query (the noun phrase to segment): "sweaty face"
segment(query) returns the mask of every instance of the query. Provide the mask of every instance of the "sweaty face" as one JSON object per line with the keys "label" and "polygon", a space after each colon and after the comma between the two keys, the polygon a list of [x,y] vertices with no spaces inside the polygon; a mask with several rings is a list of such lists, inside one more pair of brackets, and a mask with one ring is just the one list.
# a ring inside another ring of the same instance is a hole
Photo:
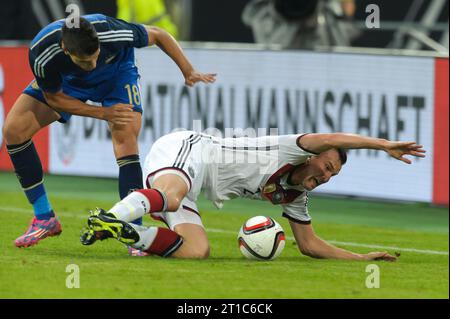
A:
{"label": "sweaty face", "polygon": [[78,56],[71,54],[69,54],[72,61],[85,71],[91,71],[95,69],[97,65],[97,61],[100,53],[100,49],[98,49],[95,53],[89,56]]}
{"label": "sweaty face", "polygon": [[292,180],[295,184],[301,184],[306,190],[310,191],[314,189],[318,186],[322,184],[326,183],[334,176],[338,174],[341,168],[341,163],[338,152],[333,149],[322,153],[318,156],[311,157],[305,165],[301,166],[297,170],[293,175]]}

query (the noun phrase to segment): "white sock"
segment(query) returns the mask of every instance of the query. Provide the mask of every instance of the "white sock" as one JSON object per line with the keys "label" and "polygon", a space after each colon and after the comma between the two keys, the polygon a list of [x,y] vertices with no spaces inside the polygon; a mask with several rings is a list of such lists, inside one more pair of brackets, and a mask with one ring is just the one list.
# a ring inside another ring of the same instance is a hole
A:
{"label": "white sock", "polygon": [[151,227],[147,227],[131,224],[130,224],[139,234],[140,238],[139,241],[132,245],[131,244],[132,247],[140,250],[143,251],[147,250],[152,244],[156,236],[158,231],[158,227],[153,226]]}
{"label": "white sock", "polygon": [[150,211],[150,202],[146,196],[139,192],[132,192],[119,202],[112,207],[108,212],[113,214],[117,219],[127,222],[133,221],[141,217]]}

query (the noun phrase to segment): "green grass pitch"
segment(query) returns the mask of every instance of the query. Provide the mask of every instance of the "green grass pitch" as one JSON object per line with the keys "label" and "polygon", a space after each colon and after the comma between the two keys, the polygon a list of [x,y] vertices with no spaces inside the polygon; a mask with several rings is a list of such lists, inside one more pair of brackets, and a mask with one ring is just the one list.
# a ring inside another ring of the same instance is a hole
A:
{"label": "green grass pitch", "polygon": [[[116,180],[55,176],[46,176],[46,185],[51,202],[63,225],[63,232],[60,237],[47,239],[28,249],[18,249],[13,246],[14,239],[25,231],[32,216],[32,211],[13,173],[0,173],[0,269],[0,298],[300,298],[449,298],[449,260],[448,209],[431,207],[423,204],[403,204],[327,198],[310,195],[310,210],[316,231],[321,237],[345,248],[358,252],[386,250],[382,248],[371,248],[367,245],[387,247],[390,252],[399,251],[402,255],[397,263],[373,262],[380,267],[380,288],[369,289],[365,287],[367,262],[357,262],[313,259],[300,255],[295,245],[287,221],[281,217],[278,208],[267,203],[245,200],[234,200],[226,203],[224,209],[219,211],[203,198],[198,203],[211,244],[211,257],[207,260],[182,260],[153,257],[140,258],[128,256],[125,247],[113,239],[85,247],[79,243],[80,230],[84,227],[89,209],[96,207],[110,208],[118,198]],[[284,227],[287,237],[286,248],[278,259],[269,262],[247,261],[239,252],[236,236],[241,224],[249,217],[263,214],[273,216]],[[66,266],[74,263],[80,268],[80,288],[66,288]],[[145,224],[159,224],[146,217]]]}

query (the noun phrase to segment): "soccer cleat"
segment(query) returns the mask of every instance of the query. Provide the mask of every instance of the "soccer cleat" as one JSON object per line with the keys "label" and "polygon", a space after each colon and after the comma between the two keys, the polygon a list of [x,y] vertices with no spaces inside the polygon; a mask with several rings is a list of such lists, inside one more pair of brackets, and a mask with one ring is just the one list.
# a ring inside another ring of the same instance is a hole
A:
{"label": "soccer cleat", "polygon": [[20,248],[24,247],[24,248],[36,245],[39,241],[44,239],[48,237],[60,235],[62,231],[62,227],[60,222],[57,217],[53,217],[48,220],[38,220],[35,216],[32,220],[31,224],[25,234],[19,237],[15,241],[15,246]]}
{"label": "soccer cleat", "polygon": [[[86,228],[82,230],[80,238],[80,242],[84,245],[91,245],[97,241],[98,240],[104,240],[108,238],[112,238],[114,236],[111,236],[109,232],[99,231],[94,231],[94,230],[90,228]],[[94,211],[90,211],[90,216],[96,216],[100,214],[106,215],[111,217],[115,217],[104,210],[100,208],[96,208]]]}
{"label": "soccer cleat", "polygon": [[97,241],[98,240],[102,240],[113,237],[109,235],[109,233],[101,231],[95,231],[89,228],[84,228],[81,233],[80,240],[83,245],[91,245]]}
{"label": "soccer cleat", "polygon": [[88,213],[90,213],[90,216],[94,216],[103,215],[113,218],[115,218],[116,217],[112,214],[105,211],[104,209],[100,208],[97,207],[96,209],[92,211],[92,210]]}
{"label": "soccer cleat", "polygon": [[115,238],[126,245],[130,245],[138,242],[140,237],[138,233],[132,226],[125,222],[112,217],[112,214],[105,213],[103,210],[97,209],[88,219],[88,223],[89,229],[95,232],[101,232],[105,238]]}
{"label": "soccer cleat", "polygon": [[128,246],[128,253],[130,256],[137,257],[142,257],[149,256],[150,254],[146,252],[140,250],[132,247],[130,246]]}

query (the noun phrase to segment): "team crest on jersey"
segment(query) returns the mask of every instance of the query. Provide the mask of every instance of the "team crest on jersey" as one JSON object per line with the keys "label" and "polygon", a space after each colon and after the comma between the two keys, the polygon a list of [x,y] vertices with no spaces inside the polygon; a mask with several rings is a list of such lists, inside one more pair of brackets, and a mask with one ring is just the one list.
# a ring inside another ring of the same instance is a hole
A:
{"label": "team crest on jersey", "polygon": [[287,204],[295,200],[299,196],[304,192],[297,189],[289,188],[284,188],[281,184],[281,178],[287,174],[291,173],[296,167],[290,164],[287,164],[281,168],[275,173],[270,177],[266,184],[262,188],[262,195],[271,202],[276,205],[279,204]]}
{"label": "team crest on jersey", "polygon": [[266,185],[263,187],[263,193],[265,197],[270,199],[270,201],[274,204],[279,204],[283,202],[285,198],[284,189],[279,185],[275,183],[271,183]]}
{"label": "team crest on jersey", "polygon": [[273,195],[272,200],[273,204],[278,204],[283,202],[284,198],[284,193],[280,192],[278,192]]}
{"label": "team crest on jersey", "polygon": [[271,193],[275,191],[276,191],[277,188],[275,183],[273,183],[266,185],[263,189],[263,193]]}

